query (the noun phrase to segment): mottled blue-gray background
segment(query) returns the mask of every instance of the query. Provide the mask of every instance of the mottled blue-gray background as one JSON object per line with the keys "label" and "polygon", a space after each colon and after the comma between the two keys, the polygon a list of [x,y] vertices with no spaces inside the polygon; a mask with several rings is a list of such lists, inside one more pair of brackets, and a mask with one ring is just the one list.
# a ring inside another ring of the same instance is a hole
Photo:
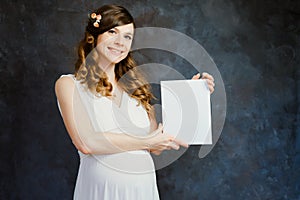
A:
{"label": "mottled blue-gray background", "polygon": [[[214,0],[132,1],[92,1],[0,0],[0,31],[1,35],[0,58],[0,110],[1,114],[0,153],[0,199],[72,199],[79,159],[66,132],[57,108],[54,92],[54,82],[61,74],[72,73],[75,59],[75,46],[82,37],[87,15],[91,9],[107,3],[116,3],[125,6],[135,17],[138,27],[147,26],[164,27],[179,31],[191,37],[202,45],[214,60],[222,76],[225,86],[227,98],[227,113],[226,122],[219,141],[209,155],[202,159],[197,158],[199,147],[192,147],[178,160],[168,167],[157,171],[158,184],[162,200],[174,199],[229,200],[275,200],[279,199],[300,200],[300,95],[300,59],[299,55],[300,35],[300,10],[299,1],[293,0],[260,1],[256,0]],[[183,59],[163,51],[144,50],[142,62],[157,62],[174,67],[187,77],[192,76],[196,71]]]}

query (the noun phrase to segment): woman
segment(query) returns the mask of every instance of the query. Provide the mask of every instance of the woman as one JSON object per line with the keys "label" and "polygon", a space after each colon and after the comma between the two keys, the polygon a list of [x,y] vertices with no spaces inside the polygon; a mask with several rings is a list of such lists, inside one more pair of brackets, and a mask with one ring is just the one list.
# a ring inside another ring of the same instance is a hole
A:
{"label": "woman", "polygon": [[[78,150],[80,157],[80,165],[73,199],[85,200],[108,199],[127,199],[131,200],[138,199],[159,199],[156,183],[155,170],[153,162],[149,152],[159,155],[164,150],[177,149],[181,146],[188,148],[188,145],[165,133],[161,124],[157,126],[153,109],[149,101],[154,97],[148,85],[141,74],[136,70],[134,61],[130,53],[135,27],[133,18],[124,7],[112,5],[104,5],[90,15],[84,38],[79,44],[78,53],[78,60],[75,66],[75,75],[64,75],[57,80],[55,90],[64,123],[74,145]],[[213,79],[209,74],[203,72],[203,76],[207,81],[212,93],[214,85]],[[201,75],[197,74],[192,79],[199,79]]]}

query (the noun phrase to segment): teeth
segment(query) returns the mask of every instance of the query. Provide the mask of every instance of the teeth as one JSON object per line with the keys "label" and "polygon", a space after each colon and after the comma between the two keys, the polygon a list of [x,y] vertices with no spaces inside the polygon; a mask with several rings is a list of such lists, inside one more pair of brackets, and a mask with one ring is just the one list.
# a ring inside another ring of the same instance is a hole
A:
{"label": "teeth", "polygon": [[120,51],[116,50],[111,50],[116,53],[122,53]]}
{"label": "teeth", "polygon": [[109,48],[111,52],[115,53],[116,54],[121,54],[122,52],[122,51],[111,48]]}

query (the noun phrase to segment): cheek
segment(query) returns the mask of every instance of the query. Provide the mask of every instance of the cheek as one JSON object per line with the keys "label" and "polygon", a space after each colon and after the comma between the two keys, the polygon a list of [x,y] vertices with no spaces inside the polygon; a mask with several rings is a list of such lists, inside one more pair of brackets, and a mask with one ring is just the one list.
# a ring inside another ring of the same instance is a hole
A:
{"label": "cheek", "polygon": [[106,46],[102,45],[104,44],[98,43],[96,47],[96,50],[98,54],[102,54],[105,53],[105,48],[104,47]]}
{"label": "cheek", "polygon": [[131,48],[132,44],[133,41],[131,39],[128,43],[129,50]]}
{"label": "cheek", "polygon": [[130,50],[132,45],[132,41],[129,41],[125,43],[126,49],[129,53]]}
{"label": "cheek", "polygon": [[96,44],[97,42],[97,45],[104,45],[109,42],[112,38],[111,39],[109,35],[106,34],[108,33],[103,33],[103,34],[98,36],[97,40]]}

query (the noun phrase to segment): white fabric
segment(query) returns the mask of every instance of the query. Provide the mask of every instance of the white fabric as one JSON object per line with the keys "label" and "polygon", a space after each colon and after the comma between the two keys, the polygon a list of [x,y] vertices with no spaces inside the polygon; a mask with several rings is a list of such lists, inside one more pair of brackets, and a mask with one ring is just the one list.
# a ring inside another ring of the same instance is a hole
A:
{"label": "white fabric", "polygon": [[[85,155],[79,151],[80,163],[74,194],[74,200],[157,200],[159,197],[157,188],[154,164],[149,152],[142,150],[106,155]],[[102,132],[112,132],[118,134],[123,134],[128,133],[140,136],[148,134],[150,125],[147,113],[141,105],[137,106],[137,101],[129,96],[127,93],[123,92],[120,105],[116,105],[108,97],[96,97],[90,92],[78,81],[76,81],[73,75],[62,75],[68,76],[74,80],[78,92],[81,100],[88,115],[92,126],[94,130],[98,134]],[[80,120],[81,115],[74,118]]]}

